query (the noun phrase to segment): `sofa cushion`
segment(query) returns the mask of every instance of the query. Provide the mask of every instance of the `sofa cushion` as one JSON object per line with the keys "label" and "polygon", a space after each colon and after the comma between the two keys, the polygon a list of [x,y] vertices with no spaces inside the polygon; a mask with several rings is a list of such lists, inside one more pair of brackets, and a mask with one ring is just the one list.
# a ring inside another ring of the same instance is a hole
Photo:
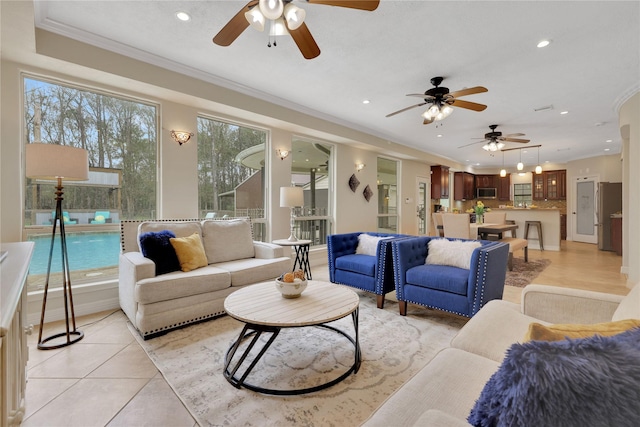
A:
{"label": "sofa cushion", "polygon": [[357,273],[372,277],[375,275],[376,261],[376,256],[357,254],[352,255],[347,255],[337,258],[335,262],[335,267],[338,269]]}
{"label": "sofa cushion", "polygon": [[208,264],[200,236],[197,232],[191,235],[191,236],[179,238],[171,238],[170,241],[175,250],[183,272],[187,272],[198,268],[207,266]]}
{"label": "sofa cushion", "polygon": [[605,336],[610,336],[615,335],[636,327],[640,327],[640,320],[636,319],[627,319],[618,321],[593,324],[556,324],[546,326],[536,322],[530,324],[529,328],[522,341],[540,340],[547,341],[558,341],[566,339],[584,338],[596,335]]}
{"label": "sofa cushion", "polygon": [[469,270],[474,249],[483,246],[479,241],[474,241],[450,240],[446,239],[433,239],[428,242],[428,250],[425,264],[447,265]]}
{"label": "sofa cushion", "polygon": [[507,350],[514,342],[522,342],[524,336],[532,322],[546,323],[532,317],[520,313],[520,305],[502,300],[491,300],[458,332],[451,342],[452,347],[458,348],[500,362],[504,359]]}
{"label": "sofa cushion", "polygon": [[229,288],[231,285],[231,277],[228,271],[212,266],[208,266],[187,272],[178,271],[152,278],[140,280],[135,286],[135,301],[139,304],[146,304],[173,300],[188,296],[209,293]]}
{"label": "sofa cushion", "polygon": [[469,273],[469,269],[465,269],[443,265],[420,265],[409,269],[406,273],[406,283],[417,286],[449,292],[461,295],[467,295]]}
{"label": "sofa cushion", "polygon": [[610,337],[595,336],[588,338],[552,342],[536,341],[513,345],[499,369],[487,383],[467,420],[475,426],[503,425],[508,426],[608,426],[635,426],[640,417],[640,327],[629,331]]}
{"label": "sofa cushion", "polygon": [[176,238],[175,234],[168,230],[164,230],[157,232],[147,232],[140,235],[139,242],[143,256],[153,261],[155,265],[155,275],[160,275],[175,271],[179,271],[181,267],[175,251],[170,242],[170,238]]}
{"label": "sofa cushion", "polygon": [[379,241],[382,240],[391,238],[392,237],[385,236],[381,237],[377,236],[373,236],[366,233],[361,233],[358,237],[358,244],[356,248],[356,254],[375,256],[377,255],[377,249]]}
{"label": "sofa cushion", "polygon": [[283,273],[291,270],[291,263],[290,258],[265,259],[248,258],[239,260],[229,261],[215,264],[216,267],[226,270],[230,273],[231,283],[232,288],[265,281],[274,280]]}
{"label": "sofa cushion", "polygon": [[621,302],[612,317],[612,320],[633,319],[640,319],[640,283],[637,283],[625,297]]}
{"label": "sofa cushion", "polygon": [[236,219],[232,220],[206,220],[202,222],[203,238],[203,243],[209,264],[254,257],[254,248],[250,221],[247,219]]}

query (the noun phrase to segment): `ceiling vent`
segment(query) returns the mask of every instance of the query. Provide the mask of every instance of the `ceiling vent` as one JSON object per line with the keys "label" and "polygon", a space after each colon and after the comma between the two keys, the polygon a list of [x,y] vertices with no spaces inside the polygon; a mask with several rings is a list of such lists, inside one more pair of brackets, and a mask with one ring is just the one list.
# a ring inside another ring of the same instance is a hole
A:
{"label": "ceiling vent", "polygon": [[552,110],[554,109],[553,105],[547,105],[549,106],[538,107],[540,108],[536,108],[533,110],[537,112],[544,111]]}

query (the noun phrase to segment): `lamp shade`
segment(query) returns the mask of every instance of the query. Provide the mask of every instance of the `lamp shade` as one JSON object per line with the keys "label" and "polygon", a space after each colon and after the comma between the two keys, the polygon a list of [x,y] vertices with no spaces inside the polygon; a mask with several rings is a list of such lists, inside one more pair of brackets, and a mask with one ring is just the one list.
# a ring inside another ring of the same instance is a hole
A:
{"label": "lamp shade", "polygon": [[303,189],[300,187],[280,187],[280,207],[298,207],[304,205],[304,198]]}
{"label": "lamp shade", "polygon": [[34,143],[26,145],[26,177],[45,180],[54,180],[79,181],[88,180],[89,176],[88,154],[87,150],[79,148],[54,144]]}

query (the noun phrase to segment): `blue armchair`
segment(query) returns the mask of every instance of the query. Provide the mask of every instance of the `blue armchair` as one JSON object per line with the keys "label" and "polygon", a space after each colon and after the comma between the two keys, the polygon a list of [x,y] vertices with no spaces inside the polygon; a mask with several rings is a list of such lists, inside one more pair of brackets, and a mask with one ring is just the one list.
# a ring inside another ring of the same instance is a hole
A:
{"label": "blue armchair", "polygon": [[509,245],[501,242],[480,241],[481,247],[474,249],[471,255],[469,269],[465,269],[447,265],[425,264],[429,241],[439,237],[416,237],[392,242],[393,265],[397,298],[400,303],[400,314],[405,316],[408,302],[446,311],[467,317],[472,317],[490,300],[502,298],[506,273],[509,249]]}
{"label": "blue armchair", "polygon": [[356,254],[359,241],[358,237],[362,232],[351,233],[330,235],[327,241],[330,282],[345,285],[373,293],[377,295],[377,308],[383,308],[385,294],[395,289],[391,253],[391,242],[396,238],[406,238],[406,235],[369,232],[365,234],[377,237],[388,237],[389,239],[380,240],[377,244],[376,255]]}

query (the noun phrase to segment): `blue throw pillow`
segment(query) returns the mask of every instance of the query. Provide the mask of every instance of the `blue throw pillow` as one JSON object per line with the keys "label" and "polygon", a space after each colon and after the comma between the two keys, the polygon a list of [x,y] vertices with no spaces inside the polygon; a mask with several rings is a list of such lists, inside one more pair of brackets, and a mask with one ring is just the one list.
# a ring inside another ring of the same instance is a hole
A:
{"label": "blue throw pillow", "polygon": [[638,426],[640,421],[640,328],[636,328],[611,337],[594,336],[587,338],[552,342],[536,341],[512,345],[498,371],[489,379],[467,420],[474,426],[564,426]]}
{"label": "blue throw pillow", "polygon": [[156,269],[156,275],[182,270],[174,249],[170,242],[170,238],[176,238],[175,234],[168,230],[163,230],[158,232],[149,232],[141,234],[139,238],[141,250],[144,257],[151,259],[155,263]]}

